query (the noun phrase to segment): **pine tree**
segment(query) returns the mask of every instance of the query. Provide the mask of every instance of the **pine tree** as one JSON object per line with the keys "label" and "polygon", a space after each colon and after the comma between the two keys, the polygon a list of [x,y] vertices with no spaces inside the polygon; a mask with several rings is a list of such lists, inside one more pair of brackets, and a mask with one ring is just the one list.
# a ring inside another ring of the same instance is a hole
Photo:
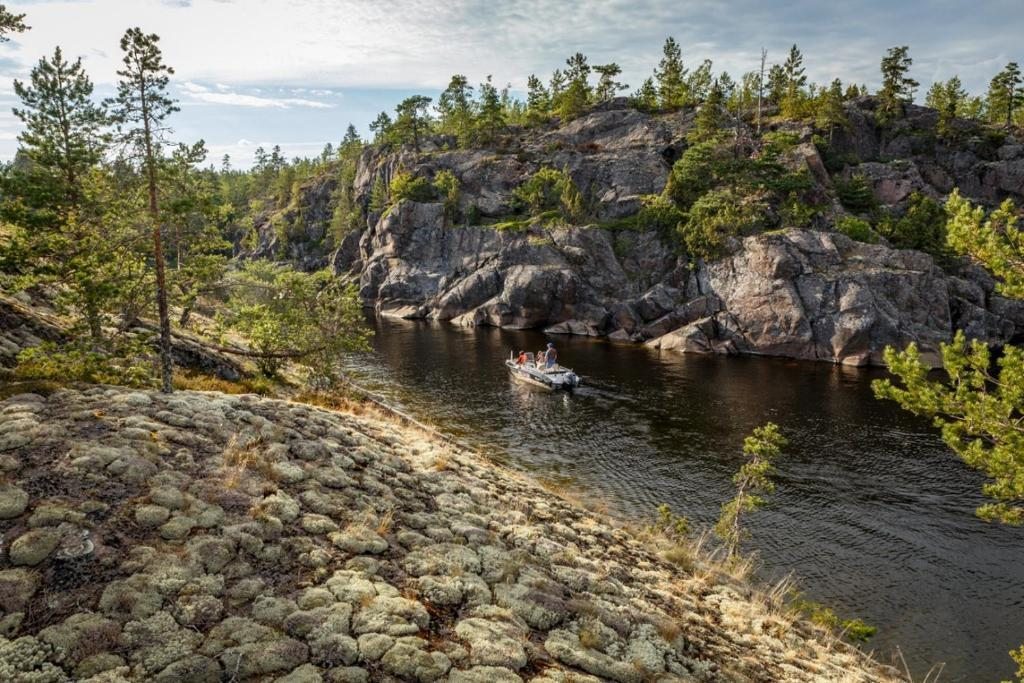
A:
{"label": "pine tree", "polygon": [[909,55],[909,46],[891,47],[881,62],[881,70],[883,78],[883,85],[878,94],[880,101],[880,111],[883,123],[894,118],[902,116],[905,104],[912,102],[914,90],[918,87],[919,83],[907,75],[913,62]]}
{"label": "pine tree", "polygon": [[794,118],[800,116],[804,97],[803,89],[807,82],[802,54],[795,43],[791,48],[783,67],[785,78],[785,88],[781,104],[783,115],[789,118]]}
{"label": "pine tree", "polygon": [[369,125],[369,129],[374,135],[373,142],[377,144],[383,144],[390,141],[393,124],[391,117],[387,113],[382,111],[378,115]]}
{"label": "pine tree", "polygon": [[599,79],[595,94],[595,101],[602,102],[613,99],[619,91],[629,88],[627,84],[620,83],[615,80],[622,72],[618,64],[614,62],[606,65],[594,65],[593,70],[599,74]]}
{"label": "pine tree", "polygon": [[1003,123],[1007,128],[1013,124],[1015,111],[1020,107],[1024,106],[1024,91],[1021,86],[1024,82],[1019,65],[1015,62],[1010,62],[1005,68],[992,79],[987,96],[989,116],[992,123]]}
{"label": "pine tree", "polygon": [[353,124],[349,123],[347,127],[338,149],[339,155],[354,147],[362,147],[363,142],[361,137]]}
{"label": "pine tree", "polygon": [[486,144],[492,144],[505,126],[504,112],[499,94],[492,82],[492,76],[488,75],[486,81],[480,84],[480,100],[478,106],[479,113],[477,123],[477,129],[480,140]]}
{"label": "pine tree", "polygon": [[699,109],[695,121],[695,127],[689,136],[690,141],[696,143],[715,139],[720,132],[722,124],[722,107],[724,99],[722,89],[716,80],[712,85],[707,97]]}
{"label": "pine tree", "polygon": [[784,69],[781,65],[776,64],[771,66],[768,74],[767,85],[767,98],[773,105],[779,105],[782,101],[785,95],[787,85],[787,81]]}
{"label": "pine tree", "polygon": [[937,110],[938,114],[938,130],[941,135],[948,135],[951,131],[952,123],[962,110],[968,96],[961,83],[959,77],[955,76],[945,82],[937,81],[931,87],[926,96],[926,105]]}
{"label": "pine tree", "polygon": [[822,90],[817,100],[816,113],[816,123],[819,127],[828,129],[828,139],[830,144],[836,127],[847,127],[849,124],[843,104],[843,93],[842,82],[835,78],[828,88]]}
{"label": "pine tree", "polygon": [[19,136],[24,154],[39,169],[45,172],[41,175],[56,182],[56,194],[69,206],[73,206],[79,197],[81,179],[88,169],[100,161],[106,142],[101,132],[108,122],[104,109],[92,102],[93,84],[85,73],[80,58],[71,64],[63,58],[62,51],[58,46],[51,59],[43,58],[31,72],[29,85],[15,79],[14,90],[24,105],[12,111],[25,125],[25,130]]}
{"label": "pine tree", "polygon": [[7,34],[12,33],[20,33],[25,31],[29,28],[24,22],[25,14],[17,14],[10,12],[4,4],[0,4],[0,42],[6,42],[10,40]]}
{"label": "pine tree", "polygon": [[775,471],[774,463],[788,443],[776,424],[770,422],[757,428],[744,440],[743,452],[747,460],[732,479],[737,488],[737,494],[732,500],[722,506],[721,515],[714,530],[725,545],[730,560],[738,556],[741,542],[746,534],[742,524],[743,516],[766,504],[763,496],[774,492],[775,486],[771,478]]}
{"label": "pine tree", "polygon": [[557,111],[563,122],[570,120],[581,114],[590,102],[592,95],[589,83],[589,77],[591,70],[585,55],[578,52],[566,60],[567,68],[565,72],[566,86],[559,96],[555,104]]}
{"label": "pine tree", "polygon": [[157,34],[144,34],[138,27],[127,30],[121,40],[124,67],[116,73],[120,78],[116,97],[109,101],[123,141],[135,149],[145,174],[154,251],[160,333],[161,378],[163,392],[172,392],[172,350],[161,220],[159,206],[158,165],[165,134],[169,131],[164,124],[169,115],[179,110],[174,101],[167,95],[167,88],[173,69],[164,64]]}
{"label": "pine tree", "polygon": [[665,109],[674,109],[686,105],[689,99],[686,87],[687,72],[684,66],[680,47],[673,37],[667,37],[663,47],[663,56],[654,72],[661,107]]}
{"label": "pine tree", "polygon": [[447,87],[439,96],[437,108],[439,115],[439,128],[442,133],[455,136],[459,145],[464,146],[469,144],[472,136],[474,121],[472,98],[473,87],[468,84],[468,79],[463,75],[457,74],[452,76]]}
{"label": "pine tree", "polygon": [[699,103],[704,101],[709,95],[713,84],[714,78],[712,72],[713,65],[711,61],[706,59],[702,62],[700,66],[692,72],[687,80],[686,90],[691,103]]}
{"label": "pine tree", "polygon": [[645,111],[653,111],[657,109],[659,105],[659,99],[658,90],[653,78],[648,77],[643,82],[638,90],[634,92],[631,98],[633,106]]}
{"label": "pine tree", "polygon": [[527,85],[527,116],[530,123],[536,124],[547,119],[550,113],[551,105],[551,99],[550,94],[541,81],[536,75],[531,74],[528,78]]}
{"label": "pine tree", "polygon": [[433,98],[420,95],[414,95],[403,100],[396,108],[396,115],[394,123],[391,127],[398,142],[404,144],[412,144],[415,150],[419,153],[421,138],[429,126],[429,117],[428,108]]}

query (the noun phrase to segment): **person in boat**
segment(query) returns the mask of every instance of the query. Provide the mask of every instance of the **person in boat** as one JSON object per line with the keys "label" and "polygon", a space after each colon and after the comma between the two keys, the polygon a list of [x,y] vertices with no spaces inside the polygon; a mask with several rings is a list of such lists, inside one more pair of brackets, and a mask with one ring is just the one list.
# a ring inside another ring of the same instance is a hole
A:
{"label": "person in boat", "polygon": [[537,352],[535,357],[536,367],[542,370],[545,364],[546,349],[542,349]]}
{"label": "person in boat", "polygon": [[557,351],[553,343],[549,342],[547,345],[547,349],[544,355],[546,368],[550,369],[555,367],[557,363]]}
{"label": "person in boat", "polygon": [[520,366],[524,366],[527,362],[527,356],[525,350],[521,350],[516,360],[516,365]]}

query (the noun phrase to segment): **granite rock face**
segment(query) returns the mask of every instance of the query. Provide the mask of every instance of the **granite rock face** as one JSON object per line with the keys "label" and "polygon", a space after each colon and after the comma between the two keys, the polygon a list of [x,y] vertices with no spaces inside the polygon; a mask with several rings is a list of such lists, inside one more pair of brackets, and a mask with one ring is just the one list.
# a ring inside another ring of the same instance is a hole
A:
{"label": "granite rock face", "polygon": [[[27,439],[8,457],[0,568],[0,680],[11,681],[523,681],[887,681],[899,678],[852,648],[824,641],[815,627],[777,615],[752,596],[754,590],[671,564],[609,519],[573,507],[521,477],[381,417],[344,415],[284,401],[188,392],[167,395],[98,387],[43,396],[23,393],[0,403],[0,433],[22,433]],[[307,475],[282,479],[274,474],[285,463]]]}
{"label": "granite rock face", "polygon": [[[514,328],[543,328],[552,333],[610,337],[614,341],[648,342],[655,348],[685,352],[763,354],[855,364],[881,364],[883,347],[917,342],[929,357],[958,330],[996,344],[1024,338],[1017,307],[993,295],[991,282],[971,271],[955,275],[944,272],[925,254],[855,243],[836,233],[795,230],[753,236],[736,242],[728,255],[713,264],[689,260],[655,232],[609,231],[593,226],[550,228],[535,223],[524,231],[506,232],[483,226],[449,226],[440,205],[403,201],[382,215],[372,214],[357,241],[350,235],[332,261],[338,275],[358,282],[364,303],[382,315]],[[661,192],[672,163],[685,150],[690,118],[684,114],[650,116],[614,102],[558,128],[521,134],[506,150],[431,150],[419,155],[407,151],[367,150],[360,162],[353,193],[366,203],[373,183],[403,169],[428,177],[447,169],[461,180],[460,208],[487,217],[506,216],[512,209],[512,191],[541,165],[566,169],[591,203],[597,221],[634,214],[643,195]],[[1013,140],[975,139],[949,146],[935,135],[934,111],[909,106],[906,118],[883,133],[875,123],[873,98],[847,104],[851,127],[837,133],[834,150],[849,161],[841,175],[865,177],[880,204],[899,212],[914,191],[939,199],[956,186],[978,201],[1024,200],[1024,147]],[[795,148],[789,163],[805,166],[823,199],[833,198],[832,178],[815,146],[805,141]]]}

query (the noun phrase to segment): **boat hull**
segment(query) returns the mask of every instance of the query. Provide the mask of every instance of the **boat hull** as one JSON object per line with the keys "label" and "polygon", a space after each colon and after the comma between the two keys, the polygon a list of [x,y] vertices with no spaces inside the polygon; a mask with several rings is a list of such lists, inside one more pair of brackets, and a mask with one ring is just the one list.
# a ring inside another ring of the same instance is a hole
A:
{"label": "boat hull", "polygon": [[512,378],[523,383],[550,391],[571,390],[579,385],[579,379],[570,369],[562,368],[554,372],[533,368],[520,366],[511,361],[506,361],[506,365]]}

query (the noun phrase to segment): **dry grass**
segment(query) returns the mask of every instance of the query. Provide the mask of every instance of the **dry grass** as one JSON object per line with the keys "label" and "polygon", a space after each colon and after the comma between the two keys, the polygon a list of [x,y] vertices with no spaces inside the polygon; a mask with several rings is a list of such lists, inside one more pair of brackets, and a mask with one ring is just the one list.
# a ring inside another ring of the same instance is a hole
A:
{"label": "dry grass", "polygon": [[173,376],[173,384],[175,389],[184,390],[219,392],[227,394],[257,394],[263,396],[275,396],[277,392],[273,382],[261,377],[248,378],[237,381],[225,380],[216,376],[188,370],[176,369]]}
{"label": "dry grass", "polygon": [[235,433],[229,440],[222,455],[224,478],[223,484],[226,489],[236,489],[247,474],[257,473],[268,479],[274,479],[270,461],[266,459],[262,448],[263,440],[258,437],[244,439]]}
{"label": "dry grass", "polygon": [[378,535],[383,536],[387,535],[393,529],[395,512],[393,508],[389,508],[380,516],[375,530]]}

